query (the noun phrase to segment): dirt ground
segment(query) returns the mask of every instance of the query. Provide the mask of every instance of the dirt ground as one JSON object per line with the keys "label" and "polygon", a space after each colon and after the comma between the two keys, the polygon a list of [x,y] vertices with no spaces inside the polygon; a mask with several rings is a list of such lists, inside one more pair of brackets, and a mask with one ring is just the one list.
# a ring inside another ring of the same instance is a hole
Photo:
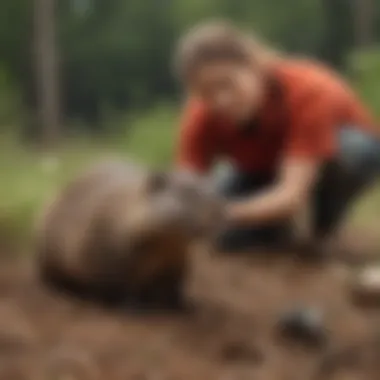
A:
{"label": "dirt ground", "polygon": [[[195,259],[193,274],[189,286],[189,296],[197,306],[194,314],[186,316],[136,316],[101,310],[78,301],[62,299],[50,293],[38,284],[27,260],[2,262],[0,268],[0,380],[187,380],[243,380],[247,379],[264,380],[362,380],[380,379],[380,325],[376,325],[380,314],[380,309],[360,309],[351,303],[346,287],[347,269],[343,264],[335,263],[313,265],[302,263],[285,253],[281,256],[263,255],[252,257],[231,257],[209,256],[200,253]],[[283,311],[302,303],[320,308],[324,313],[328,335],[327,345],[321,347],[309,347],[299,342],[286,342],[277,335],[276,322]]]}

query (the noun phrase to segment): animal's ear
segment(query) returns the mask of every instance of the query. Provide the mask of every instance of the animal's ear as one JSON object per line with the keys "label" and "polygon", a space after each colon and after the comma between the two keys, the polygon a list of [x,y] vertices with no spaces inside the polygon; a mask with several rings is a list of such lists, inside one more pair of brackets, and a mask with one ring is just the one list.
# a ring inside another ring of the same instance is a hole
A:
{"label": "animal's ear", "polygon": [[146,191],[149,193],[155,193],[160,191],[164,189],[168,186],[169,180],[167,173],[166,173],[162,171],[154,171],[148,175],[146,183]]}

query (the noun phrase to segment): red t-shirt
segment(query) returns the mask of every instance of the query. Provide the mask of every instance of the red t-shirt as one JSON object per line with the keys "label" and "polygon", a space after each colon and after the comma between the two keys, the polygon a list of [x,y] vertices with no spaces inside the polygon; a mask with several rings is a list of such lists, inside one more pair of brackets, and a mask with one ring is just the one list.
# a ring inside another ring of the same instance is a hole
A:
{"label": "red t-shirt", "polygon": [[238,127],[224,120],[218,119],[209,114],[204,105],[197,102],[190,101],[185,112],[180,133],[178,159],[178,164],[200,171],[208,170],[216,158],[226,158],[239,169],[246,172],[273,172],[284,158],[292,157],[309,158],[324,160],[333,158],[337,151],[337,129],[346,126],[374,131],[374,123],[371,116],[346,83],[336,74],[321,65],[309,61],[293,60],[285,60],[272,69],[270,76],[274,85],[255,119],[256,127],[244,132]]}

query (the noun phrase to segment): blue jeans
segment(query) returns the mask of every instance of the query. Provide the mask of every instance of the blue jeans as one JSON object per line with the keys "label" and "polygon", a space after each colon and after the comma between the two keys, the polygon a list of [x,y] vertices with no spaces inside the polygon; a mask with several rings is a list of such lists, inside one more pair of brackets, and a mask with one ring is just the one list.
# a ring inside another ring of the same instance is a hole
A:
{"label": "blue jeans", "polygon": [[[325,163],[322,169],[320,180],[316,183],[312,196],[311,210],[312,214],[311,227],[315,239],[322,239],[336,230],[339,226],[351,204],[363,191],[375,181],[380,174],[380,140],[359,130],[347,127],[340,130],[338,138],[339,144],[339,152],[336,160]],[[277,245],[290,240],[292,233],[292,224],[290,220],[283,220],[269,226],[257,227],[233,228],[226,231],[220,235],[217,244],[219,249],[225,251],[238,251],[248,249],[258,245]],[[220,186],[220,191],[227,199],[246,198],[272,185],[275,175],[261,176],[251,173],[244,173],[233,171]]]}

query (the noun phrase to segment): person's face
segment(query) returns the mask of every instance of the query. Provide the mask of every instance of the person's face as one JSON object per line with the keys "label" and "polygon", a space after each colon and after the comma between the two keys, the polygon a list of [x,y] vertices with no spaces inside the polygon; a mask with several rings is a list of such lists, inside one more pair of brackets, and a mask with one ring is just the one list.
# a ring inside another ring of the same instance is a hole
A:
{"label": "person's face", "polygon": [[256,112],[261,103],[263,96],[263,79],[261,74],[257,72],[251,67],[247,65],[240,65],[228,62],[223,63],[215,63],[204,65],[197,69],[193,76],[189,87],[192,94],[199,98],[208,108],[213,113],[234,122],[244,122]]}

